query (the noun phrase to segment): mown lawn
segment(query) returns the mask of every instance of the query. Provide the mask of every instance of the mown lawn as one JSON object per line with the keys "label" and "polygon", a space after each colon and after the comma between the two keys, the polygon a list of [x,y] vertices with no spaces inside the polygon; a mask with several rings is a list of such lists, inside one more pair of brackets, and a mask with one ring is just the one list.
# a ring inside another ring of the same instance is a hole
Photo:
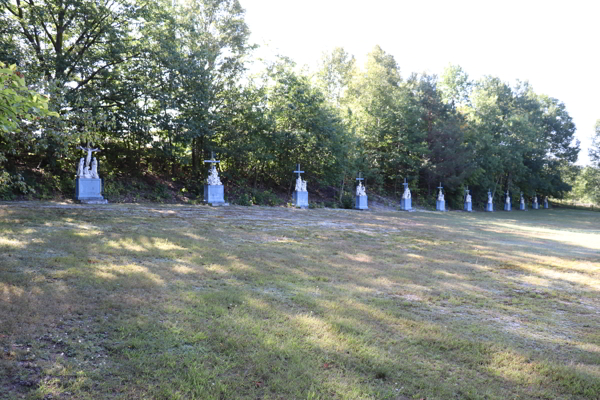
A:
{"label": "mown lawn", "polygon": [[0,398],[69,399],[600,399],[600,213],[566,210],[485,213],[361,212],[351,210],[131,205],[82,206],[47,203],[1,203],[0,208]]}

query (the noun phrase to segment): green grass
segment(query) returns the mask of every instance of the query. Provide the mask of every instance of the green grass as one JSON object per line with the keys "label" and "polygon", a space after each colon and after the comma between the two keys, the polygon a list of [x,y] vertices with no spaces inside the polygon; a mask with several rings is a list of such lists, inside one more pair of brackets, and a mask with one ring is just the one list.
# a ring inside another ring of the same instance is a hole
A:
{"label": "green grass", "polygon": [[140,205],[81,206],[52,203],[0,203],[0,398],[134,399],[600,399],[600,213],[572,210],[546,210],[504,213],[357,212],[352,210]]}

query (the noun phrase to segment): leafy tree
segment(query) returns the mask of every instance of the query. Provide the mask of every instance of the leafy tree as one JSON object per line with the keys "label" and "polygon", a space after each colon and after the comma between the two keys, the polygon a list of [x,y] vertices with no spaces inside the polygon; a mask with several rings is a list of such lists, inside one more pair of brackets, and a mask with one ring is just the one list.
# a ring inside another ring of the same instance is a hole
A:
{"label": "leafy tree", "polygon": [[331,103],[337,107],[341,107],[340,103],[352,79],[357,73],[357,69],[355,57],[346,52],[343,48],[337,47],[330,53],[324,53],[320,62],[316,75],[324,92]]}
{"label": "leafy tree", "polygon": [[447,103],[452,103],[457,107],[464,105],[470,105],[470,96],[473,86],[473,82],[469,79],[468,75],[460,66],[454,65],[448,65],[444,70],[438,85],[443,101]]}
{"label": "leafy tree", "polygon": [[402,80],[398,66],[394,58],[377,46],[368,56],[364,72],[357,73],[351,81],[344,101],[349,105],[351,112],[350,125],[360,141],[361,147],[368,164],[366,178],[374,180],[380,185],[393,183],[397,189],[401,176],[416,175],[426,148],[424,144],[423,132],[419,128],[420,111],[418,103],[410,89]]}
{"label": "leafy tree", "polygon": [[24,121],[31,120],[40,116],[51,115],[57,115],[55,113],[48,111],[48,99],[34,91],[27,88],[25,84],[25,80],[21,73],[17,71],[16,65],[7,66],[0,61],[0,133],[8,134],[20,131],[19,125]]}
{"label": "leafy tree", "polygon": [[14,155],[18,153],[20,143],[28,142],[32,139],[27,136],[27,129],[23,129],[34,120],[46,116],[57,116],[57,114],[48,110],[48,102],[47,98],[27,88],[24,77],[17,70],[15,65],[7,66],[0,61],[0,194],[3,198],[7,191],[13,188],[20,188],[22,192],[27,190],[19,175],[12,175],[3,168],[9,154]]}
{"label": "leafy tree", "polygon": [[423,75],[418,81],[415,77],[410,81],[421,107],[421,130],[424,132],[428,150],[424,155],[424,162],[421,169],[421,174],[424,178],[428,193],[435,192],[438,182],[442,181],[446,187],[457,189],[473,172],[474,168],[472,146],[465,142],[464,119],[461,115],[457,113],[453,105],[443,101],[442,92],[437,89],[437,78],[433,76]]}
{"label": "leafy tree", "polygon": [[279,177],[279,184],[288,183],[290,189],[293,181],[290,172],[297,162],[307,166],[305,170],[308,178],[314,177],[323,184],[334,184],[340,176],[340,167],[347,155],[349,137],[344,135],[344,128],[335,112],[329,107],[321,90],[312,83],[309,77],[294,71],[295,64],[290,60],[284,58],[268,69],[268,78],[271,83],[268,90],[267,119],[271,122],[269,135],[272,157],[275,161],[272,166],[277,170],[271,175]]}

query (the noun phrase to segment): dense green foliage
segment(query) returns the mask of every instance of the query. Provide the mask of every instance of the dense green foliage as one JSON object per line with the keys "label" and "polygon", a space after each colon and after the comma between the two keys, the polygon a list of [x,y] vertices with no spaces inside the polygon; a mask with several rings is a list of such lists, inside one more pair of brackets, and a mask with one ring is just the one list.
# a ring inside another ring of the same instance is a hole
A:
{"label": "dense green foliage", "polygon": [[403,178],[408,178],[414,193],[423,203],[432,202],[439,182],[444,183],[451,205],[460,203],[466,185],[473,190],[474,202],[483,202],[490,188],[500,202],[503,192],[563,196],[570,188],[563,173],[576,159],[579,145],[574,143],[575,126],[561,101],[535,92],[526,82],[512,87],[492,76],[474,82],[459,66],[449,66],[441,77],[414,74],[403,78],[395,58],[376,45],[361,70],[354,58],[340,47],[325,55],[315,71],[298,70],[292,60],[283,57],[265,66],[263,72],[251,77],[245,69],[254,47],[248,43],[249,30],[244,21],[244,12],[237,0],[154,1],[0,0],[2,29],[0,61],[16,63],[34,87],[50,96],[50,108],[60,116],[21,124],[26,142],[16,148],[4,140],[0,152],[15,149],[5,160],[0,160],[0,168],[13,174],[22,168],[59,178],[56,187],[68,196],[80,144],[90,143],[105,150],[99,154],[102,176],[113,179],[134,174],[159,176],[185,187],[189,195],[199,194],[204,173],[203,160],[212,150],[218,153],[225,185],[269,189],[290,193],[293,183],[292,167],[301,162],[312,189],[328,187],[339,201],[353,188],[356,171],[363,171],[370,191],[399,196]]}

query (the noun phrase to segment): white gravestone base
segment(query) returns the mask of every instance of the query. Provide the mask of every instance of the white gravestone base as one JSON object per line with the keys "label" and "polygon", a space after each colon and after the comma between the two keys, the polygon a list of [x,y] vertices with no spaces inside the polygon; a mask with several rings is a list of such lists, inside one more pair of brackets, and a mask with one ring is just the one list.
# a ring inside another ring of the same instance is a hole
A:
{"label": "white gravestone base", "polygon": [[401,210],[407,211],[411,211],[412,209],[412,203],[411,205],[412,199],[410,198],[402,198],[400,204]]}
{"label": "white gravestone base", "polygon": [[204,184],[204,202],[212,206],[228,206],[229,204],[224,201],[224,185],[212,185]]}
{"label": "white gravestone base", "polygon": [[107,204],[108,202],[102,195],[103,188],[103,184],[102,179],[80,178],[76,178],[75,196],[75,200],[81,203],[88,204]]}
{"label": "white gravestone base", "polygon": [[308,200],[308,192],[306,191],[294,191],[293,194],[293,203],[294,207],[304,208],[308,208],[309,207]]}
{"label": "white gravestone base", "polygon": [[437,200],[436,203],[436,210],[439,211],[445,211],[445,200]]}
{"label": "white gravestone base", "polygon": [[362,196],[356,196],[355,207],[355,209],[362,210],[368,210],[368,196],[364,195]]}

